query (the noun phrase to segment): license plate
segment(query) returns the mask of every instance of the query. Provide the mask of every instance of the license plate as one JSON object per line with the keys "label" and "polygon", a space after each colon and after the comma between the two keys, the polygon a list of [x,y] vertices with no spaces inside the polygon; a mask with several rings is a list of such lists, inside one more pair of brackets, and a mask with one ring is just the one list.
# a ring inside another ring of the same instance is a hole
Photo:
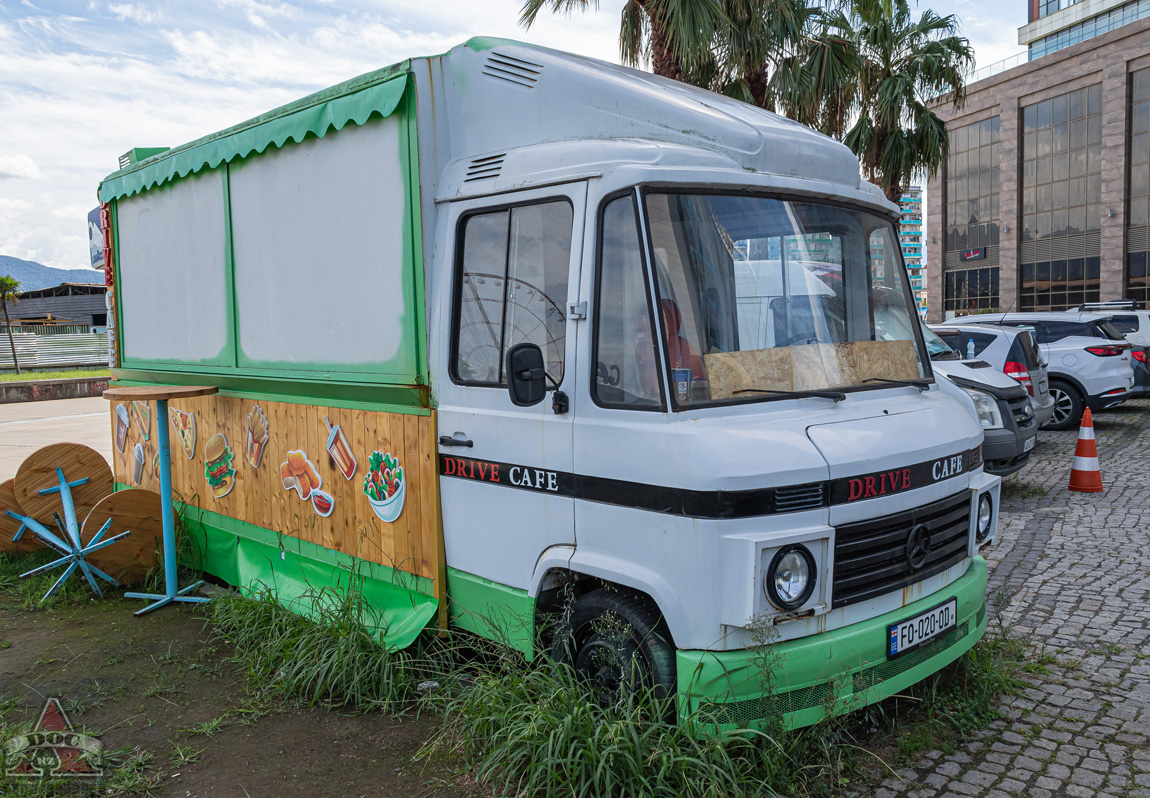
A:
{"label": "license plate", "polygon": [[952,598],[936,607],[907,620],[888,626],[888,659],[894,658],[921,646],[957,625],[957,598]]}
{"label": "license plate", "polygon": [[1024,453],[1030,451],[1034,448],[1037,438],[1037,436],[1031,438],[1024,443]]}

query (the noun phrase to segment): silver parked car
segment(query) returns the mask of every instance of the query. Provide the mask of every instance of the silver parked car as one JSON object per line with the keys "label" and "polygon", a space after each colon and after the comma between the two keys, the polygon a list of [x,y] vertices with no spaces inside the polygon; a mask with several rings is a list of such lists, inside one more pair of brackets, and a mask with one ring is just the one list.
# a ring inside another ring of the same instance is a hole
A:
{"label": "silver parked car", "polygon": [[962,356],[981,359],[1021,383],[1028,391],[1036,418],[1041,426],[1050,422],[1055,410],[1055,399],[1050,391],[1047,368],[1030,330],[994,325],[972,325],[932,327],[933,331]]}

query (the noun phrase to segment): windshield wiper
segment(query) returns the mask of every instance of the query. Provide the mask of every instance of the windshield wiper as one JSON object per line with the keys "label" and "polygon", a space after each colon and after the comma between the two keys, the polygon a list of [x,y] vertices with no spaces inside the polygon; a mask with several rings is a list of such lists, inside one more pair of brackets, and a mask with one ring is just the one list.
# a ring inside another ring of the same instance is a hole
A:
{"label": "windshield wiper", "polygon": [[842,401],[846,399],[845,393],[838,391],[821,391],[817,390],[799,391],[775,390],[767,389],[747,388],[733,391],[733,394],[754,393],[776,395],[780,397],[805,398],[807,397],[831,399],[836,402]]}
{"label": "windshield wiper", "polygon": [[921,382],[882,378],[876,378],[863,379],[863,383],[876,382],[880,382],[890,384],[894,386],[916,387],[921,393],[929,390],[929,385]]}

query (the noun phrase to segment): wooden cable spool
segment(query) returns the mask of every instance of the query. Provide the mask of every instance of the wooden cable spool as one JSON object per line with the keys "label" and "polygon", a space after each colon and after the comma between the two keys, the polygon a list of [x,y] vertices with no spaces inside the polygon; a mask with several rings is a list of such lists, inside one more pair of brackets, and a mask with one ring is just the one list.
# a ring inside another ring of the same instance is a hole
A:
{"label": "wooden cable spool", "polygon": [[7,516],[5,512],[9,510],[26,516],[16,499],[14,484],[14,478],[0,483],[0,553],[22,553],[34,551],[39,545],[35,537],[30,531],[26,530],[19,541],[12,541],[20,526],[20,521]]}
{"label": "wooden cable spool", "polygon": [[85,542],[89,541],[111,517],[113,525],[104,533],[103,540],[129,530],[131,535],[109,546],[93,552],[86,557],[88,561],[123,584],[138,584],[161,561],[162,541],[162,501],[158,493],[144,489],[126,489],[107,496],[97,503],[84,520],[81,535]]}
{"label": "wooden cable spool", "polygon": [[74,443],[58,443],[41,448],[28,457],[18,469],[14,486],[16,500],[24,514],[39,521],[54,531],[56,527],[52,520],[53,513],[62,513],[62,504],[59,491],[41,496],[40,490],[59,487],[56,469],[60,467],[70,483],[83,478],[89,479],[85,484],[73,487],[71,491],[77,522],[82,521],[100,500],[114,492],[113,476],[110,466],[101,454],[86,446]]}

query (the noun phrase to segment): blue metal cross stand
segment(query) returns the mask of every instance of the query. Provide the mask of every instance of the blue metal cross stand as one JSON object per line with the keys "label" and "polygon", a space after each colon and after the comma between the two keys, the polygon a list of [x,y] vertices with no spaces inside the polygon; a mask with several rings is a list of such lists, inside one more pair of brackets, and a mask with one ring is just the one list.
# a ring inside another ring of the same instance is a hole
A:
{"label": "blue metal cross stand", "polygon": [[119,582],[87,561],[86,556],[131,534],[129,530],[104,540],[104,535],[112,524],[111,518],[85,546],[82,542],[72,495],[71,488],[86,484],[89,480],[85,478],[69,482],[65,477],[61,468],[56,467],[58,486],[39,490],[40,496],[60,492],[66,540],[56,535],[35,519],[8,510],[5,515],[22,522],[13,540],[18,541],[27,530],[62,555],[59,559],[22,574],[23,579],[65,565],[65,571],[42,598],[41,603],[50,597],[79,569],[93,590],[99,596],[103,596],[95,577],[98,577],[117,587]]}
{"label": "blue metal cross stand", "polygon": [[[136,598],[155,601],[133,614],[137,616],[142,615],[171,603],[205,603],[209,598],[185,595],[203,584],[202,580],[178,590],[173,498],[171,479],[171,454],[167,405],[168,399],[156,397],[157,440],[159,449],[160,486],[163,538],[164,594],[156,594],[129,592],[124,594],[126,598]],[[106,398],[120,398],[114,395],[117,389],[111,389],[104,394]],[[199,389],[205,393],[215,393],[214,389]],[[132,398],[146,399],[146,396],[136,396]]]}

